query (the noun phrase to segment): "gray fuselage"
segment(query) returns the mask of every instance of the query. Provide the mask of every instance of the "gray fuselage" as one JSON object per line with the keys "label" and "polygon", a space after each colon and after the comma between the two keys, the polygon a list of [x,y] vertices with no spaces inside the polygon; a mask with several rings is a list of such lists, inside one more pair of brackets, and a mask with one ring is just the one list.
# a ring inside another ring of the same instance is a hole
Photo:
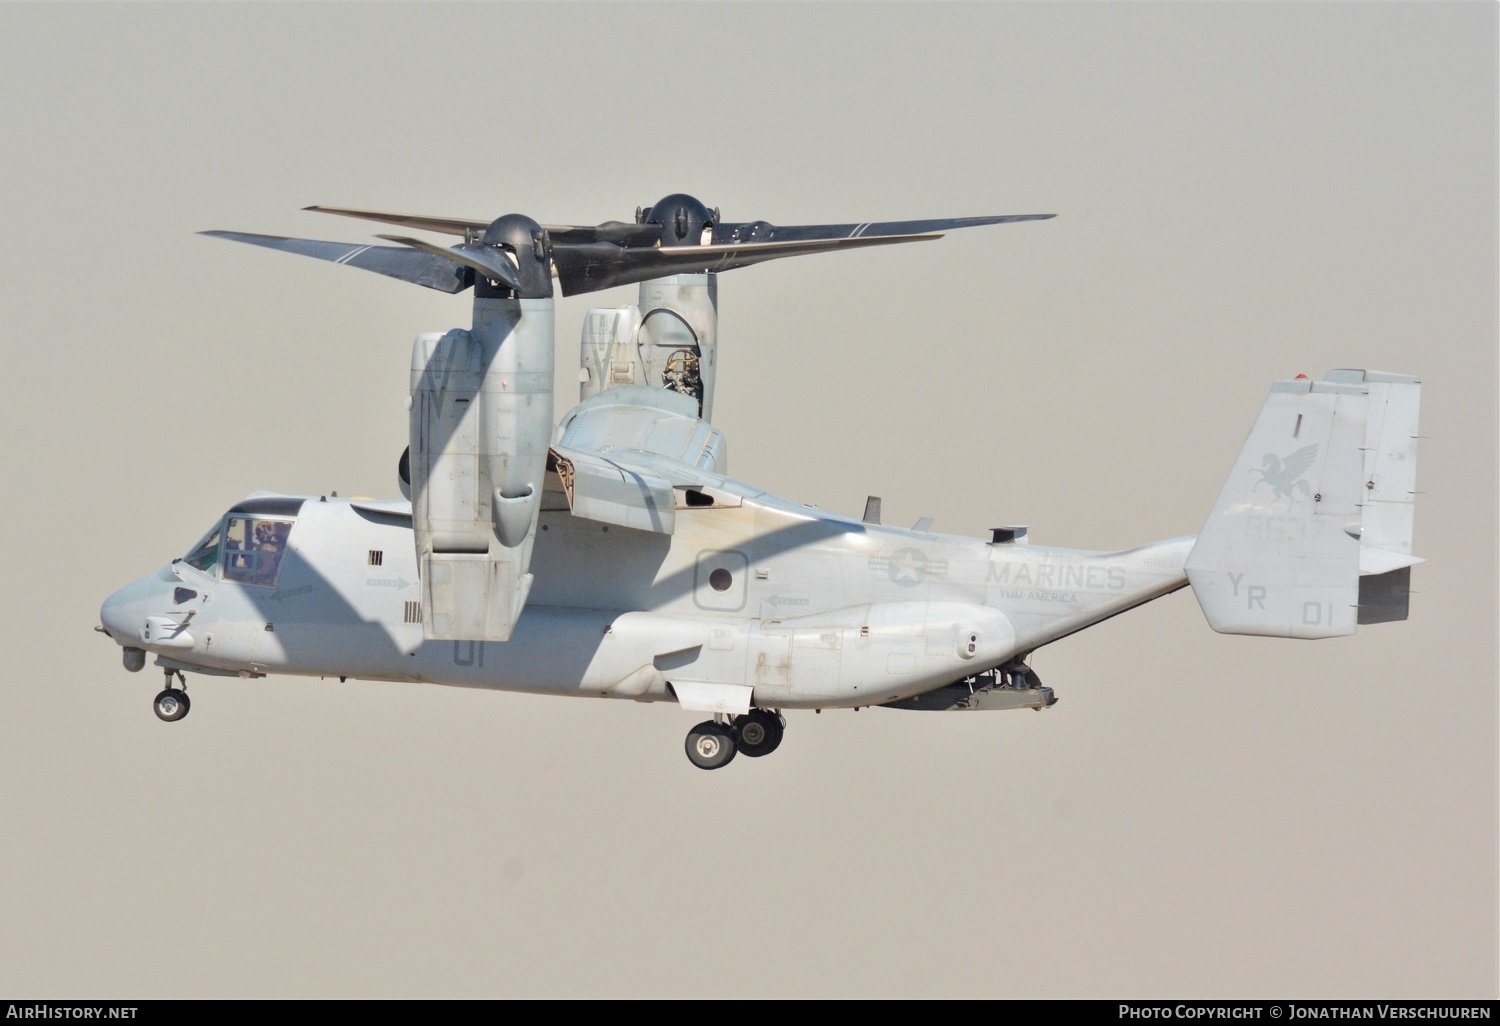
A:
{"label": "gray fuselage", "polygon": [[679,504],[672,535],[640,531],[574,516],[555,492],[548,493],[534,545],[534,588],[509,642],[424,641],[411,519],[400,502],[252,497],[227,514],[222,532],[270,501],[292,525],[272,581],[255,584],[230,568],[238,556],[232,540],[204,570],[182,559],[110,596],[100,614],[106,630],[120,645],[155,652],[164,667],[231,675],[290,674],[420,682],[555,694],[670,700],[686,685],[749,685],[755,705],[766,708],[865,706],[910,697],[991,669],[1068,634],[1184,586],[1183,566],[1194,539],[1180,538],[1113,554],[984,541],[871,524],[782,500],[717,475],[712,506]]}

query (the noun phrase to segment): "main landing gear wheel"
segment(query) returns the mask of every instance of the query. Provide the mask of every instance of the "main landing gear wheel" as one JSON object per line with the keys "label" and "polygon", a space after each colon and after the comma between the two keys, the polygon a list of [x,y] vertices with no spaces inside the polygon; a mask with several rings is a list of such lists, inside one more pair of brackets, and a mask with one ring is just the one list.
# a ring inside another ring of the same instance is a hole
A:
{"label": "main landing gear wheel", "polygon": [[733,760],[737,750],[735,732],[729,727],[713,721],[705,721],[692,728],[687,735],[685,746],[687,756],[694,765],[702,769],[709,770],[720,768]]}
{"label": "main landing gear wheel", "polygon": [[764,709],[752,709],[749,713],[735,718],[733,725],[737,733],[739,752],[748,757],[757,758],[770,754],[780,745],[784,734],[784,719],[778,714]]}
{"label": "main landing gear wheel", "polygon": [[159,693],[154,700],[153,707],[156,715],[163,721],[174,722],[181,719],[187,715],[190,709],[190,701],[185,691],[173,688],[169,688]]}

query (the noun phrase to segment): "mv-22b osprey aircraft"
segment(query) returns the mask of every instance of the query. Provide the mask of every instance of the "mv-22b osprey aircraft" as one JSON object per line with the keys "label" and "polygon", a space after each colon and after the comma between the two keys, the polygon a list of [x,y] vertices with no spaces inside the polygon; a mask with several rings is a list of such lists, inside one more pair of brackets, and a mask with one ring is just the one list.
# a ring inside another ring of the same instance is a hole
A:
{"label": "mv-22b osprey aircraft", "polygon": [[[1420,382],[1408,376],[1349,369],[1274,383],[1201,533],[1112,553],[1034,546],[1018,526],[978,539],[882,525],[876,498],[857,519],[782,499],[727,475],[725,438],[710,425],[715,389],[718,273],[781,257],[936,239],[943,230],[1049,217],[1032,215],[793,227],[721,221],[718,211],[679,193],[637,212],[634,223],[547,227],[514,213],[488,222],[331,208],[309,208],[462,238],[456,246],[385,234],[388,245],[357,245],[228,232],[204,234],[355,266],[450,293],[474,288],[472,327],[417,337],[411,363],[410,444],[398,463],[404,502],[255,493],[233,506],[185,555],[107,598],[100,620],[133,672],[153,653],[167,680],[154,709],[167,722],[187,715],[186,673],[258,678],[270,673],[333,676],[672,703],[708,718],[687,732],[687,758],[704,770],[771,753],[782,741],[786,710],[876,707],[929,711],[1043,709],[1056,700],[1026,664],[1035,649],[1188,585],[1217,632],[1309,639],[1351,634],[1357,626],[1407,617]],[[589,310],[582,329],[581,402],[553,423],[553,281],[565,295],[639,283],[635,306]]]}

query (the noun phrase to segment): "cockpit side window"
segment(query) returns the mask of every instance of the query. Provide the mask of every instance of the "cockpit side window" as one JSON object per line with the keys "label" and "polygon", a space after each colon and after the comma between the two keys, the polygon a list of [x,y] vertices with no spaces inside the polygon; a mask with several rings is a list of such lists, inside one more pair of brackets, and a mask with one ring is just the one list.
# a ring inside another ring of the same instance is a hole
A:
{"label": "cockpit side window", "polygon": [[221,525],[216,525],[190,552],[183,561],[196,569],[212,574],[219,563],[219,551],[222,534]]}
{"label": "cockpit side window", "polygon": [[274,586],[286,548],[293,521],[231,515],[224,521],[224,579],[241,583],[268,586]]}

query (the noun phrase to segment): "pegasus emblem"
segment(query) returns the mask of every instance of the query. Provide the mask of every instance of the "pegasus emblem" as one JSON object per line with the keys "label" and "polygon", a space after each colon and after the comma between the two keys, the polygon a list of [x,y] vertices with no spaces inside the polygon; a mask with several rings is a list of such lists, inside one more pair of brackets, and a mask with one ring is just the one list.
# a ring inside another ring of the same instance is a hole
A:
{"label": "pegasus emblem", "polygon": [[1283,459],[1271,453],[1265,454],[1260,468],[1250,468],[1251,472],[1260,474],[1262,479],[1255,484],[1255,489],[1267,483],[1273,490],[1273,503],[1285,497],[1289,509],[1298,491],[1305,496],[1311,497],[1311,488],[1303,478],[1313,466],[1318,450],[1318,444],[1310,444],[1295,451]]}

